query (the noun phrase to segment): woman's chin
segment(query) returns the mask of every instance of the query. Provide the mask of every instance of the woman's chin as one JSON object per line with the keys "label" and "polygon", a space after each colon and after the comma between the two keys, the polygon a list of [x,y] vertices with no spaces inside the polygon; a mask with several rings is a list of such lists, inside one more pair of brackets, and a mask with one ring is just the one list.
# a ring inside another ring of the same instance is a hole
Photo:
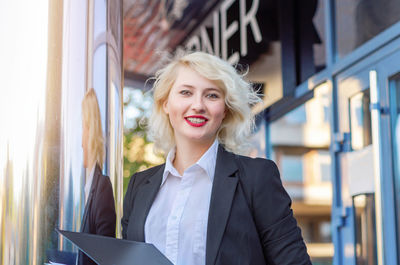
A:
{"label": "woman's chin", "polygon": [[203,145],[208,145],[214,141],[215,137],[211,137],[197,136],[193,136],[187,139],[192,142],[194,143],[192,144]]}

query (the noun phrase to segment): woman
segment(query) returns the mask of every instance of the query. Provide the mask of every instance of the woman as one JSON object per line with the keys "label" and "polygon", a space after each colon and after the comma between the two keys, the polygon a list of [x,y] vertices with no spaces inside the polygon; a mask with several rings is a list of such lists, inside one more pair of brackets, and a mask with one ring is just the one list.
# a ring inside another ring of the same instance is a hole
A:
{"label": "woman", "polygon": [[[104,162],[104,144],[99,107],[97,97],[93,88],[86,92],[86,94],[82,102],[82,131],[83,164],[85,168],[90,170],[90,174],[86,175],[85,190],[85,209],[81,227],[81,232],[106,236],[115,237],[116,221],[115,207],[112,186],[109,177],[102,174],[102,166]],[[97,264],[81,252],[79,252],[78,259],[78,265]]]}
{"label": "woman", "polygon": [[250,105],[258,101],[257,96],[233,67],[226,62],[214,56],[200,52],[194,52],[173,61],[157,73],[154,88],[154,103],[153,112],[149,122],[150,132],[157,146],[164,150],[170,150],[165,164],[132,175],[124,201],[124,211],[122,219],[123,238],[127,239],[152,243],[175,264],[199,265],[294,264],[311,264],[301,234],[290,208],[291,200],[282,186],[277,167],[272,161],[264,159],[254,159],[238,155],[246,149],[253,121]]}

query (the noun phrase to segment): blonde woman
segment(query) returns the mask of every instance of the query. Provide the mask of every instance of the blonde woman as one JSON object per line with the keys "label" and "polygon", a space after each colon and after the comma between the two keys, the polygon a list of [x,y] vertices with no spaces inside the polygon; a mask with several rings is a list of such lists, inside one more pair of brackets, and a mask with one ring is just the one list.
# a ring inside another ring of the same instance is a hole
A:
{"label": "blonde woman", "polygon": [[[102,130],[100,114],[98,102],[96,94],[93,88],[88,90],[82,102],[82,135],[83,161],[84,167],[90,171],[86,178],[85,187],[85,209],[81,227],[81,232],[106,236],[115,237],[116,221],[115,207],[112,186],[109,177],[102,174],[102,168],[104,161],[104,140]],[[81,252],[79,252],[77,265],[97,264]]]}
{"label": "blonde woman", "polygon": [[248,82],[228,63],[214,56],[200,52],[195,52],[174,60],[156,74],[153,112],[149,122],[149,132],[153,137],[157,146],[168,153],[165,164],[134,174],[131,178],[124,201],[124,211],[122,219],[123,238],[127,239],[152,243],[173,263],[179,265],[220,265],[311,264],[301,233],[293,216],[291,208],[291,200],[282,185],[277,167],[272,161],[260,158],[254,159],[239,155],[246,150],[253,122],[250,106],[259,100]]}

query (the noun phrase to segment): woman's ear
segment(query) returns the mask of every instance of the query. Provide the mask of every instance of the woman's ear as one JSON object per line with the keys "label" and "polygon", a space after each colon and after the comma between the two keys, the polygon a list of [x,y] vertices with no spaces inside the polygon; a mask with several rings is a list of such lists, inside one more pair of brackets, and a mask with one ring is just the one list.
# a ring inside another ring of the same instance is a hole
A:
{"label": "woman's ear", "polygon": [[228,109],[226,105],[225,106],[224,115],[223,119],[225,119],[228,113]]}
{"label": "woman's ear", "polygon": [[168,99],[166,99],[162,104],[163,109],[166,114],[168,115],[169,114],[168,105]]}

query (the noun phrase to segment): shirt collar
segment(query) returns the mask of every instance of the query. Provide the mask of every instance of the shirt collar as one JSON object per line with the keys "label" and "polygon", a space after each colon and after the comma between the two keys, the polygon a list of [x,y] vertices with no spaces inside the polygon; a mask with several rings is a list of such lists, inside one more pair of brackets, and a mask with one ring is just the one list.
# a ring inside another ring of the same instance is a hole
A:
{"label": "shirt collar", "polygon": [[175,168],[172,163],[172,162],[174,159],[176,151],[176,146],[169,151],[169,152],[166,159],[166,163],[164,171],[161,185],[164,183],[169,173],[170,173],[175,176],[180,176],[180,175]]}
{"label": "shirt collar", "polygon": [[[196,165],[203,169],[207,174],[211,181],[213,181],[214,177],[216,163],[216,159],[218,150],[219,141],[216,139],[213,143],[209,148],[195,164]],[[168,154],[166,159],[166,163],[161,184],[161,186],[163,185],[166,179],[170,172],[173,176],[181,177],[177,170],[173,166],[172,162],[175,156],[176,151],[176,147],[173,147]]]}

